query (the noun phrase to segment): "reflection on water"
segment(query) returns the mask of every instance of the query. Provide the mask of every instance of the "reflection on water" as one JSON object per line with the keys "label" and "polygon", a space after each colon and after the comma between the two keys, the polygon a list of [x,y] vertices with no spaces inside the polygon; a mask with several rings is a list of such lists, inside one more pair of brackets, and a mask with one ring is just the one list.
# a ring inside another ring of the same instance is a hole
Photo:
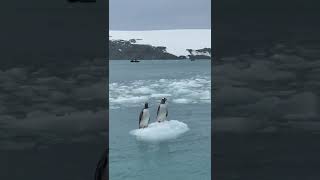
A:
{"label": "reflection on water", "polygon": [[167,142],[163,142],[155,144],[150,144],[145,142],[137,141],[136,140],[137,148],[138,146],[140,156],[142,161],[141,162],[142,165],[147,165],[148,167],[153,166],[159,166],[159,168],[170,159],[170,150],[169,145]]}
{"label": "reflection on water", "polygon": [[[167,173],[167,169],[163,167],[169,166],[171,162],[171,157],[169,145],[167,142],[163,142],[158,144],[150,144],[142,142],[137,141],[137,145],[139,150],[140,158],[138,163],[140,167],[145,170],[152,170],[157,171],[157,174],[162,174]],[[145,172],[143,173],[147,173],[149,172]]]}

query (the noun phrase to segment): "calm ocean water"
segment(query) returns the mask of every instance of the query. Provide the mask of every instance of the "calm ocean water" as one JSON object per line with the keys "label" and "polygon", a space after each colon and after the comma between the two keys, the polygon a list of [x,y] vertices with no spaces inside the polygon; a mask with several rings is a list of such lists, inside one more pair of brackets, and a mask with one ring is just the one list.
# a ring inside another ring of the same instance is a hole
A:
{"label": "calm ocean water", "polygon": [[[110,82],[109,87],[110,113],[109,148],[110,146],[109,173],[110,180],[174,180],[178,179],[193,180],[198,179],[203,180],[207,180],[211,179],[211,102],[210,98],[211,82],[211,76],[210,61],[206,60],[197,61],[171,60],[165,61],[161,60],[145,61],[138,63],[131,63],[128,61],[122,61],[110,60]],[[167,97],[169,114],[167,119],[176,120],[187,124],[190,130],[183,134],[177,138],[162,142],[145,142],[139,141],[133,136],[129,134],[130,131],[138,128],[138,117],[145,101],[149,102],[151,117],[151,122],[155,121],[156,108],[162,97]]]}

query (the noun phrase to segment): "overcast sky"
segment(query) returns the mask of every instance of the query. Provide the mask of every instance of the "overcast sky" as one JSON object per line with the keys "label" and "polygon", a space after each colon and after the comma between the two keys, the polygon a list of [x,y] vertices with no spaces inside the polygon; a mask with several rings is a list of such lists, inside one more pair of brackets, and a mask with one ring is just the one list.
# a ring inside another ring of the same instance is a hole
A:
{"label": "overcast sky", "polygon": [[110,30],[139,30],[162,29],[211,29],[211,0],[109,0],[110,17],[109,18]]}

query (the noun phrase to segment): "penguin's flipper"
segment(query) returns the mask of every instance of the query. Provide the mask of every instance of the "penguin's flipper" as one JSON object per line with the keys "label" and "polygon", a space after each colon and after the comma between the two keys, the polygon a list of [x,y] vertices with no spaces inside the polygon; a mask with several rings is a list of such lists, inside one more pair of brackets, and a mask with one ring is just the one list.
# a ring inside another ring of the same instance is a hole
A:
{"label": "penguin's flipper", "polygon": [[143,111],[143,109],[140,113],[139,118],[139,126],[140,128],[140,123],[142,119]]}
{"label": "penguin's flipper", "polygon": [[168,109],[166,109],[166,118],[168,115]]}
{"label": "penguin's flipper", "polygon": [[160,109],[160,106],[159,104],[157,111],[157,117]]}

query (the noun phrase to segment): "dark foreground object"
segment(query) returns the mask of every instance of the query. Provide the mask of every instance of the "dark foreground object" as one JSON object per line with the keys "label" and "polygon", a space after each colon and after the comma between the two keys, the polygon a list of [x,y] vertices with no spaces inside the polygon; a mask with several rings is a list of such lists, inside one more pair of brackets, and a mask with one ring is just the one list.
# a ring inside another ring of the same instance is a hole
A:
{"label": "dark foreground object", "polygon": [[97,165],[97,166],[95,174],[95,180],[107,180],[108,178],[108,153],[109,152],[105,151],[102,156]]}

